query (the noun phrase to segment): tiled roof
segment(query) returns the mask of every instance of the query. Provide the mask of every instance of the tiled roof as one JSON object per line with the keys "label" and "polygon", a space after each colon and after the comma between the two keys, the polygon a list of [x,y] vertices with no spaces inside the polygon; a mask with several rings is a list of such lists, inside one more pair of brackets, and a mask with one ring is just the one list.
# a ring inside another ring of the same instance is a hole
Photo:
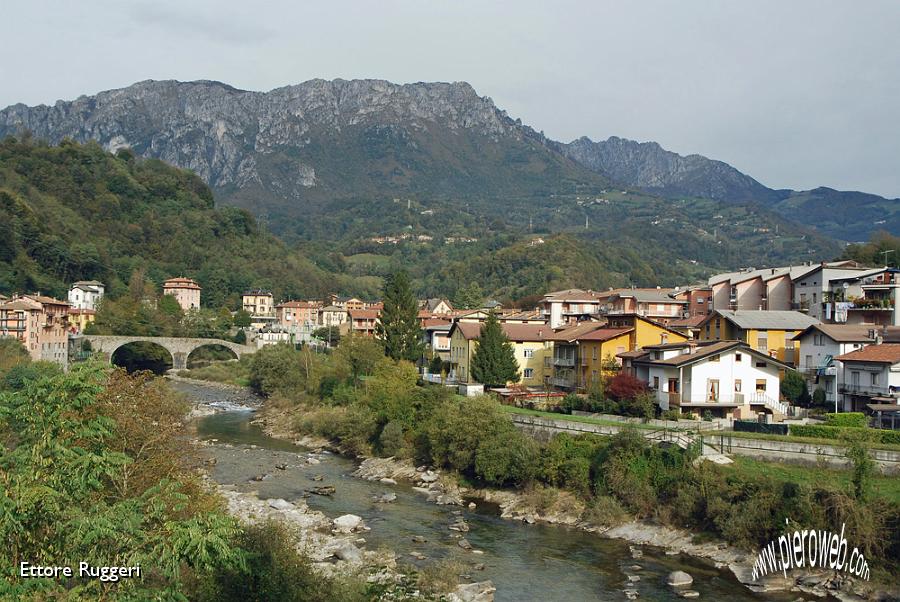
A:
{"label": "tiled roof", "polygon": [[715,310],[718,314],[727,319],[742,329],[793,330],[802,330],[814,324],[819,324],[818,320],[800,312],[794,311],[743,310]]}
{"label": "tiled roof", "polygon": [[545,301],[595,301],[605,294],[594,291],[573,288],[549,293],[543,296]]}
{"label": "tiled roof", "polygon": [[197,282],[192,279],[183,277],[169,278],[163,282],[163,288],[180,288],[199,289],[201,288]]}
{"label": "tiled roof", "polygon": [[605,327],[607,322],[593,321],[583,321],[555,330],[552,334],[548,336],[548,339],[558,341],[574,341],[586,334]]}
{"label": "tiled roof", "polygon": [[879,326],[868,324],[815,324],[794,336],[794,340],[798,340],[814,330],[824,334],[836,342],[847,342],[870,343],[874,341],[869,335],[874,330],[883,337],[886,341],[891,342],[895,338],[900,340],[900,327],[889,327],[885,329]]}
{"label": "tiled roof", "polygon": [[[518,324],[502,323],[501,327],[508,338],[512,341],[540,341],[549,340],[553,332],[547,325],[541,324]],[[455,322],[454,327],[460,331],[466,339],[470,340],[479,338],[481,331],[482,323],[472,322]]]}
{"label": "tiled roof", "polygon": [[603,341],[610,340],[628,333],[634,329],[628,328],[600,328],[602,329],[595,330],[580,337],[578,340],[595,341]]}
{"label": "tiled roof", "polygon": [[35,295],[30,294],[28,295],[23,295],[23,297],[27,298],[42,304],[55,305],[68,305],[68,302],[57,299],[48,296],[33,294]]}
{"label": "tiled roof", "polygon": [[671,321],[668,323],[669,328],[677,329],[678,328],[692,328],[697,327],[706,320],[707,316],[705,315],[699,315],[688,318]]}
{"label": "tiled roof", "polygon": [[361,310],[349,310],[348,313],[352,319],[377,319],[380,315],[380,310],[364,309]]}
{"label": "tiled roof", "polygon": [[320,307],[316,302],[300,301],[288,301],[280,303],[275,306],[277,308],[291,308],[310,309],[314,309]]}
{"label": "tiled roof", "polygon": [[[720,341],[710,345],[697,346],[693,353],[686,353],[666,359],[654,360],[645,360],[654,365],[681,366],[701,360],[724,352],[733,349],[742,351],[758,353],[754,351],[745,344],[739,341]],[[677,344],[672,347],[679,348],[683,348],[685,344]],[[666,347],[664,346],[654,346],[653,348]]]}
{"label": "tiled roof", "polygon": [[845,362],[850,361],[858,361],[895,364],[900,362],[900,344],[896,343],[885,343],[878,345],[871,345],[859,350],[838,356],[834,359]]}

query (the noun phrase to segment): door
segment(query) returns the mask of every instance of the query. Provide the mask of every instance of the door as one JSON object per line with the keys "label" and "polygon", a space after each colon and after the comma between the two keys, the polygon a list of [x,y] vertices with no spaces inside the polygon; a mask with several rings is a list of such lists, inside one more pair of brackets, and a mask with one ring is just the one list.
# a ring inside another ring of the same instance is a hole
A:
{"label": "door", "polygon": [[707,401],[717,402],[719,399],[719,379],[708,379],[707,384]]}
{"label": "door", "polygon": [[667,385],[667,391],[670,405],[676,404],[674,405],[680,404],[680,400],[678,392],[678,388],[679,383],[677,378],[669,378]]}

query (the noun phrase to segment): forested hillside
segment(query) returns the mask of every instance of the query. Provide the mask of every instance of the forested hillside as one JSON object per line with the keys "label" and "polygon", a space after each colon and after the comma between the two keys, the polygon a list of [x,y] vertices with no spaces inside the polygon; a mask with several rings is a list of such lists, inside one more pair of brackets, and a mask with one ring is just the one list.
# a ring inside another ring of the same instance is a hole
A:
{"label": "forested hillside", "polygon": [[95,143],[79,144],[66,141],[55,147],[34,140],[8,138],[0,142],[0,292],[37,291],[63,297],[70,282],[80,279],[97,279],[106,282],[113,296],[124,291],[133,271],[140,269],[156,284],[169,277],[183,275],[202,282],[204,306],[234,305],[241,289],[251,286],[273,287],[285,296],[321,295],[338,288],[361,293],[375,293],[359,286],[365,280],[334,278],[271,235],[260,231],[250,213],[233,207],[215,208],[211,191],[198,176],[154,160],[137,159],[129,150],[110,155]]}

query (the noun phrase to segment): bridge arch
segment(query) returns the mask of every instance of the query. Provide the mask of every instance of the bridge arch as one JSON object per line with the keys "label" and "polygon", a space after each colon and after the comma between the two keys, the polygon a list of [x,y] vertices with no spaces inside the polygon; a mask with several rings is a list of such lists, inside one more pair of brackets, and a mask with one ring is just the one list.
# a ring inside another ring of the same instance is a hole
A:
{"label": "bridge arch", "polygon": [[124,368],[130,372],[141,370],[148,370],[158,374],[163,374],[174,366],[174,358],[171,352],[164,346],[156,342],[144,341],[134,341],[119,345],[109,356],[110,363]]}
{"label": "bridge arch", "polygon": [[238,358],[256,351],[256,347],[238,344],[233,342],[220,339],[200,338],[169,337],[130,336],[120,335],[85,335],[84,339],[90,343],[93,351],[102,353],[111,359],[117,350],[122,346],[137,342],[147,342],[154,343],[164,348],[170,353],[172,360],[172,369],[181,370],[186,368],[189,354],[198,348],[209,345],[217,345],[228,349]]}
{"label": "bridge arch", "polygon": [[[241,356],[233,349],[217,343],[211,342],[196,347],[190,351],[185,359],[186,366],[189,367],[193,366],[197,367],[197,361],[204,361],[202,359],[198,360],[196,355],[203,350],[206,350],[215,354],[215,352],[221,350],[231,357],[227,359],[239,360]],[[222,358],[217,358],[213,361],[222,361]]]}

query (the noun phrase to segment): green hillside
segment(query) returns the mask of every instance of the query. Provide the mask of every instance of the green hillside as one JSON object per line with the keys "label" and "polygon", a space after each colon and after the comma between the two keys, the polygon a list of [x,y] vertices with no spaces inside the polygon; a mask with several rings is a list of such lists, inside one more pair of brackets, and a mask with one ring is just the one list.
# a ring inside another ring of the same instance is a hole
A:
{"label": "green hillside", "polygon": [[112,156],[94,143],[82,145],[70,142],[54,147],[28,139],[7,138],[0,143],[0,292],[37,291],[63,297],[70,282],[80,279],[98,279],[106,283],[114,296],[124,290],[132,272],[141,268],[156,284],[171,276],[184,275],[202,282],[204,306],[235,305],[237,293],[249,286],[271,287],[284,296],[323,295],[336,287],[361,293],[376,292],[356,289],[357,279],[337,280],[271,235],[260,232],[254,219],[246,211],[235,208],[215,208],[211,191],[197,176],[155,160],[138,160],[128,150]]}

